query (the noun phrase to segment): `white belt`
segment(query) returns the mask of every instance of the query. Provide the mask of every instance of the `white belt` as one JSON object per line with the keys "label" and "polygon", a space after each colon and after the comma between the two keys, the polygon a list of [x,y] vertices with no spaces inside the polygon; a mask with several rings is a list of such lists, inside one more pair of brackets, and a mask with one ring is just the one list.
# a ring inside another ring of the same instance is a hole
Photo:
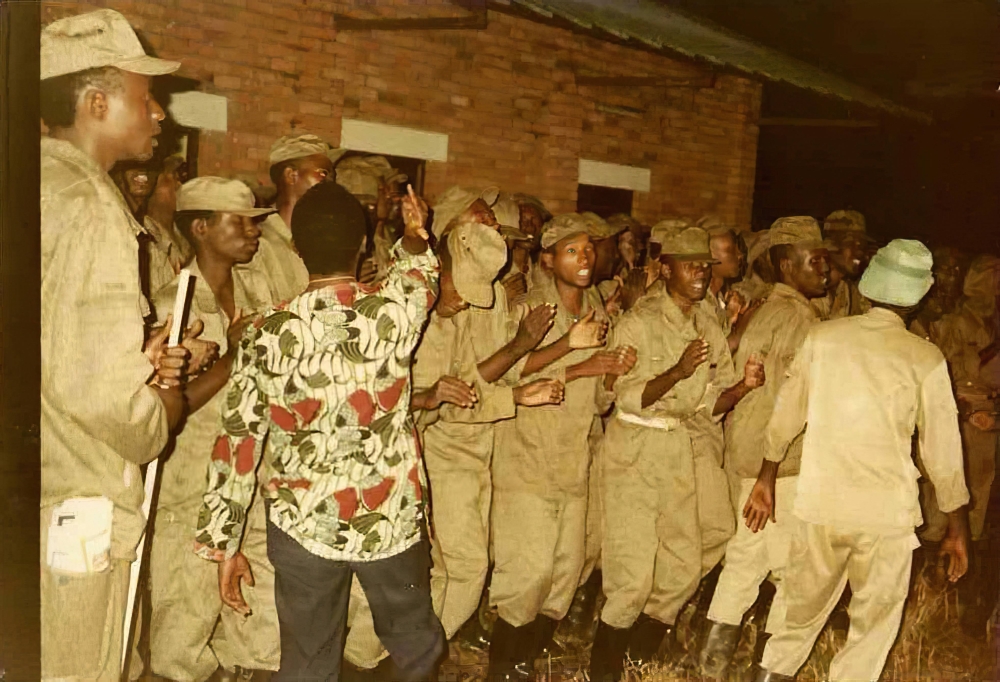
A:
{"label": "white belt", "polygon": [[644,427],[668,431],[676,429],[681,423],[680,419],[672,417],[644,417],[624,412],[620,410],[616,410],[615,416],[620,420],[627,423]]}

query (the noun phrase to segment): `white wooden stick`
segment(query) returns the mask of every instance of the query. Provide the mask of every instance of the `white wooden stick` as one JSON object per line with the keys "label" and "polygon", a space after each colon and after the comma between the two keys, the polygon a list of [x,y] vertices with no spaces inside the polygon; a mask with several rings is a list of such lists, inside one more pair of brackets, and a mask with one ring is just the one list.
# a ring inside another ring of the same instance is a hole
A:
{"label": "white wooden stick", "polygon": [[[133,632],[132,616],[135,609],[138,584],[143,560],[144,549],[147,533],[144,532],[137,547],[137,558],[130,566],[130,577],[123,632],[125,636],[123,641],[121,667],[123,676],[127,673],[124,669],[126,659],[132,647],[134,638],[138,633]],[[168,346],[177,346],[181,341],[182,323],[186,307],[188,290],[191,278],[189,269],[182,269],[180,274],[178,289],[174,304],[172,324],[168,342]],[[144,499],[141,507],[148,526],[152,498],[158,476],[158,459],[154,459],[147,467],[144,488]]]}

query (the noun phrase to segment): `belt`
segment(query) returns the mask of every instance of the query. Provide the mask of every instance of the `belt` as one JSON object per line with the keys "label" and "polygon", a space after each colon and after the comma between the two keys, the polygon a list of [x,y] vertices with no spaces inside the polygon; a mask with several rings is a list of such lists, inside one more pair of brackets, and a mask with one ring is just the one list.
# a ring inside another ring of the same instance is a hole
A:
{"label": "belt", "polygon": [[672,417],[643,417],[629,413],[622,412],[621,410],[616,410],[615,415],[618,419],[626,423],[666,431],[674,430],[679,427],[681,423],[680,419]]}

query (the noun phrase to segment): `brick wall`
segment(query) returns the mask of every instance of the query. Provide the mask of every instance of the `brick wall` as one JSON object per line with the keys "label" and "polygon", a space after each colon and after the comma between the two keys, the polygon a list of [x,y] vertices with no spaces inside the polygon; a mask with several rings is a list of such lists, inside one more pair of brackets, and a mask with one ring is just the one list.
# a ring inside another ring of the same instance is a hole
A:
{"label": "brick wall", "polygon": [[[427,162],[425,191],[431,198],[452,184],[498,184],[506,190],[536,193],[556,212],[575,210],[579,158],[650,168],[653,191],[636,194],[635,214],[648,222],[664,216],[715,214],[745,227],[750,224],[760,102],[760,84],[733,75],[720,75],[711,89],[577,87],[574,74],[690,77],[701,72],[695,64],[617,45],[506,14],[490,12],[488,30],[336,32],[332,14],[356,9],[359,3],[330,0],[90,0],[86,2],[45,2],[42,22],[97,7],[111,7],[124,13],[159,56],[184,62],[180,74],[200,80],[204,91],[229,98],[229,132],[202,134],[199,172],[237,176],[254,186],[267,183],[267,152],[274,139],[293,130],[311,131],[336,144],[342,116],[448,133],[449,162]],[[387,3],[365,1],[379,12]]]}

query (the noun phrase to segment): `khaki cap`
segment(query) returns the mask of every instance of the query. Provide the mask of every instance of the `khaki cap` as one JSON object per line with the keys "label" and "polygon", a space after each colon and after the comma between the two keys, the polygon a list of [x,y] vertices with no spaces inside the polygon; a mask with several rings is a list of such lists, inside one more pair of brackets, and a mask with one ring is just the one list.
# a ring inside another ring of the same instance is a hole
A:
{"label": "khaki cap", "polygon": [[105,9],[61,19],[48,25],[42,30],[40,40],[40,76],[41,80],[100,67],[113,67],[129,72],[150,76],[155,76],[173,73],[182,65],[178,62],[164,60],[147,56],[133,29],[123,15],[113,10]]}
{"label": "khaki cap", "polygon": [[204,176],[193,179],[182,185],[177,196],[176,211],[209,211],[255,217],[275,212],[276,208],[254,208],[255,200],[251,189],[241,181],[211,176]]}
{"label": "khaki cap", "polygon": [[642,227],[641,223],[629,214],[621,213],[610,216],[607,220],[608,224],[615,226],[622,225],[623,230],[629,230],[638,232],[641,231]]}
{"label": "khaki cap", "polygon": [[498,224],[504,227],[514,229],[520,232],[520,210],[517,202],[509,196],[501,195],[499,199],[493,204],[492,209]]}
{"label": "khaki cap", "polygon": [[522,231],[518,228],[505,225],[500,225],[499,230],[499,234],[506,240],[516,242],[534,241],[533,237]]}
{"label": "khaki cap", "polygon": [[793,217],[783,217],[776,220],[772,225],[769,231],[769,245],[774,246],[790,244],[797,245],[807,248],[818,248],[827,246],[823,239],[818,222],[810,216],[795,216]]}
{"label": "khaki cap", "polygon": [[540,244],[542,249],[548,249],[564,239],[581,234],[589,234],[590,227],[587,220],[582,215],[575,213],[565,213],[557,216],[543,226],[540,237]]}
{"label": "khaki cap", "polygon": [[477,223],[461,223],[448,233],[448,250],[452,259],[452,269],[451,274],[457,291],[463,300],[473,306],[484,308],[492,307],[494,300],[493,283],[502,267],[506,264],[508,256],[506,244],[496,229]]}
{"label": "khaki cap", "polygon": [[748,248],[747,261],[748,268],[754,264],[758,259],[769,251],[771,244],[771,234],[770,230],[762,230],[760,231],[745,233],[744,238]]}
{"label": "khaki cap", "polygon": [[711,256],[709,245],[709,235],[707,231],[698,227],[687,227],[666,239],[662,244],[661,253],[682,261],[693,261],[711,263],[719,262]]}
{"label": "khaki cap", "polygon": [[612,224],[593,212],[585,212],[581,214],[588,226],[588,233],[592,240],[601,240],[616,236],[627,229],[627,225],[620,223]]}
{"label": "khaki cap", "polygon": [[457,186],[453,186],[441,194],[433,207],[432,231],[436,238],[440,239],[452,221],[466,211],[478,199],[482,199],[490,208],[496,203],[499,196],[499,188],[491,186],[481,191]]}
{"label": "khaki cap", "polygon": [[829,214],[824,221],[823,228],[826,231],[850,231],[866,233],[866,222],[864,216],[860,212],[853,210],[836,210]]}
{"label": "khaki cap", "polygon": [[346,189],[363,203],[373,203],[377,201],[380,179],[387,184],[407,181],[407,176],[393,168],[388,160],[381,156],[355,156],[343,160],[337,164],[335,171],[337,183]]}
{"label": "khaki cap", "polygon": [[909,307],[917,305],[928,292],[934,281],[932,272],[933,258],[931,253],[924,244],[915,240],[896,239],[877,251],[862,276],[858,286],[860,293],[870,300],[896,306]]}
{"label": "khaki cap", "polygon": [[689,220],[683,219],[665,219],[658,222],[652,227],[649,242],[663,245],[665,241],[687,228],[692,226]]}
{"label": "khaki cap", "polygon": [[347,150],[334,148],[315,134],[304,134],[283,136],[273,143],[269,156],[269,165],[272,166],[285,161],[321,154],[328,156],[335,163]]}

